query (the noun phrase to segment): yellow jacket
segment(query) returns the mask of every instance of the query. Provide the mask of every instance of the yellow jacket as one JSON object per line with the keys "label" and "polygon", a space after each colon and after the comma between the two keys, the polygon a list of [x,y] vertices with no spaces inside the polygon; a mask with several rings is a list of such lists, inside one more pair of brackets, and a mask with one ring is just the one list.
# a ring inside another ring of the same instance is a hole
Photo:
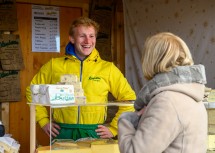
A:
{"label": "yellow jacket", "polygon": [[[135,100],[136,96],[126,79],[120,71],[112,62],[108,62],[101,59],[97,50],[95,48],[90,55],[83,61],[81,61],[72,55],[56,58],[52,58],[51,60],[41,67],[40,71],[35,75],[30,84],[55,84],[60,81],[60,76],[64,74],[73,74],[77,75],[82,83],[82,86],[84,90],[84,94],[87,99],[87,103],[94,102],[102,103],[106,103],[108,99],[108,92],[112,93],[115,98],[120,101],[125,100]],[[102,124],[105,122],[107,114],[107,108],[103,106],[83,106],[79,109],[75,106],[70,107],[62,108],[57,108],[53,109],[53,120],[60,123],[81,124]],[[40,124],[41,128],[49,122],[49,116],[47,111],[45,107],[41,106],[36,106],[36,121]],[[121,106],[110,124],[109,128],[113,135],[117,135],[117,121],[120,114],[126,111],[134,111],[133,107]],[[27,87],[26,94],[28,102],[31,102],[31,94],[30,89],[31,88]]]}

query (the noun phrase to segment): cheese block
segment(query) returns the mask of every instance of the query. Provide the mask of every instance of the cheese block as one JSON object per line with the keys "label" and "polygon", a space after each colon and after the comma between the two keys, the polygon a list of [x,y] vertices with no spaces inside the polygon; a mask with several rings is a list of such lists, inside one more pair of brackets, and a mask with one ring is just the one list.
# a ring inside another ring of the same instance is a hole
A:
{"label": "cheese block", "polygon": [[91,144],[91,147],[92,153],[120,153],[119,149],[118,144]]}
{"label": "cheese block", "polygon": [[102,140],[95,141],[91,143],[91,149],[93,153],[120,153],[118,145],[118,141],[117,140],[105,139],[100,139]]}
{"label": "cheese block", "polygon": [[66,75],[62,75],[61,78],[60,82],[57,84],[72,85],[74,86],[74,90],[75,102],[77,104],[86,104],[86,97],[84,95],[84,91],[82,87],[82,83],[79,81],[78,80],[76,75],[68,74],[64,74]]}
{"label": "cheese block", "polygon": [[31,90],[32,102],[35,103],[39,103],[40,99],[39,90],[40,85],[32,85],[30,86]]}
{"label": "cheese block", "polygon": [[84,92],[83,89],[75,89],[74,92],[75,97],[79,97],[84,96]]}
{"label": "cheese block", "polygon": [[75,89],[82,89],[82,83],[79,81],[75,82],[65,82],[66,85],[73,85]]}
{"label": "cheese block", "polygon": [[208,150],[214,150],[215,148],[215,135],[208,135]]}
{"label": "cheese block", "polygon": [[[56,142],[52,145],[51,152],[54,153],[119,153],[118,142],[115,140],[98,139],[92,140],[87,140],[86,138],[86,140],[74,142]],[[37,153],[46,153],[50,152],[50,147],[48,146],[44,147],[41,147],[37,149]]]}
{"label": "cheese block", "polygon": [[77,143],[69,142],[56,142],[55,141],[54,146],[58,147],[61,146],[68,147],[72,147],[77,148],[78,144]]}
{"label": "cheese block", "polygon": [[75,103],[78,104],[86,104],[86,97],[84,96],[80,96],[82,97],[75,97]]}
{"label": "cheese block", "polygon": [[207,101],[210,102],[215,102],[215,90],[211,90],[207,97]]}
{"label": "cheese block", "polygon": [[77,75],[69,74],[65,74],[60,77],[60,82],[77,82],[78,80]]}
{"label": "cheese block", "polygon": [[43,146],[45,147],[41,147],[37,148],[36,153],[50,153],[50,149],[51,151],[51,153],[92,153],[91,148],[87,147],[89,148],[86,147],[72,148],[70,148],[66,147],[68,148],[56,147],[53,148],[52,146],[51,150],[49,146]]}

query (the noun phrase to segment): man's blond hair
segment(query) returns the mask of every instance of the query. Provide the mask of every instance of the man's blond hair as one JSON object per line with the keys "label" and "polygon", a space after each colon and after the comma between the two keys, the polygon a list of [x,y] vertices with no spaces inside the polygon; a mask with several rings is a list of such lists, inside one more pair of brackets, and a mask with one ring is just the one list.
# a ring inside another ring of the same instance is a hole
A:
{"label": "man's blond hair", "polygon": [[147,38],[146,43],[145,41],[144,48],[142,54],[142,68],[144,76],[147,80],[149,80],[153,78],[156,74],[169,71],[173,68],[178,66],[193,65],[193,60],[189,49],[185,42],[182,39],[175,35],[171,33],[167,32],[163,32],[155,35],[151,37]]}
{"label": "man's blond hair", "polygon": [[69,29],[69,34],[70,36],[74,36],[74,29],[79,26],[81,26],[90,27],[90,26],[94,27],[96,35],[97,35],[97,34],[99,30],[99,24],[93,20],[87,17],[80,17],[76,19],[72,22],[72,23]]}

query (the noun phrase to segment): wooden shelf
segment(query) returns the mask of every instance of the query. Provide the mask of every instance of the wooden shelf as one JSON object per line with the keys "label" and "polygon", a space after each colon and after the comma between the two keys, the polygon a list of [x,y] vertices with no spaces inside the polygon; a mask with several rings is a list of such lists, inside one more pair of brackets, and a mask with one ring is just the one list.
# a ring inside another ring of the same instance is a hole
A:
{"label": "wooden shelf", "polygon": [[134,101],[108,101],[107,103],[103,103],[93,102],[81,104],[74,103],[70,104],[49,104],[33,103],[29,103],[27,104],[32,105],[47,106],[53,108],[69,107],[72,106],[132,106],[134,103]]}

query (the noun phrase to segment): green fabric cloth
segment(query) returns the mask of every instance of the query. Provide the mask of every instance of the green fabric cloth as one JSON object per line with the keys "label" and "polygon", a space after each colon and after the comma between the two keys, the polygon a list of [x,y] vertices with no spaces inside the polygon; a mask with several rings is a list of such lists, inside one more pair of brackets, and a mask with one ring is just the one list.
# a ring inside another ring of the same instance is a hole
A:
{"label": "green fabric cloth", "polygon": [[99,138],[99,137],[95,131],[98,127],[98,124],[69,124],[61,123],[57,123],[60,127],[59,133],[61,133],[54,139],[73,139],[75,142],[77,139],[89,137],[94,138]]}

